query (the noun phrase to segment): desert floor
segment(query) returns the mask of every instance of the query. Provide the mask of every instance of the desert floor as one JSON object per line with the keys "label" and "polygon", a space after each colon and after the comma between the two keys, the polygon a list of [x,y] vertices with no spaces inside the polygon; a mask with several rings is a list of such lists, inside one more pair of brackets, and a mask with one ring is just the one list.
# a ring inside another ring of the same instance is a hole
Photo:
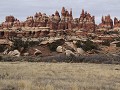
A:
{"label": "desert floor", "polygon": [[0,90],[120,90],[120,65],[101,64],[97,64],[79,63],[43,63],[17,62],[0,62]]}

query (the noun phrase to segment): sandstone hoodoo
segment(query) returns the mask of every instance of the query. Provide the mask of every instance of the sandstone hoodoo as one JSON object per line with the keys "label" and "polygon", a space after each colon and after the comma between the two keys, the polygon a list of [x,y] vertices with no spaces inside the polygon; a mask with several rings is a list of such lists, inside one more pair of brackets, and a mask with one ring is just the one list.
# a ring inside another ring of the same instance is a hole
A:
{"label": "sandstone hoodoo", "polygon": [[[74,18],[73,19],[72,10],[71,8],[69,12],[64,6],[61,11],[61,17],[58,11],[56,10],[55,14],[53,14],[49,16],[48,16],[44,13],[38,12],[40,13],[37,13],[33,16],[28,16],[24,22],[21,22],[13,16],[12,15],[8,16],[6,16],[5,20],[6,21],[2,23],[1,26],[3,28],[21,27],[50,27],[51,30],[56,30],[61,29],[63,30],[68,29],[72,30],[70,29],[77,28],[83,30],[90,31],[94,31],[96,28],[95,20],[95,16],[91,16],[91,14],[86,11],[84,11],[84,8],[82,11],[79,18],[78,19]],[[100,28],[104,28],[111,29],[114,27],[112,26],[117,27],[118,27],[120,22],[119,21],[115,16],[114,21],[114,26],[113,24],[113,20],[112,20],[110,15],[106,15],[108,16],[102,17],[101,22],[98,26]]]}
{"label": "sandstone hoodoo", "polygon": [[115,17],[114,20],[114,28],[120,28],[120,20],[117,20],[119,19]]}
{"label": "sandstone hoodoo", "polygon": [[90,15],[88,12],[84,12],[84,10],[82,10],[82,12],[80,16],[79,21],[78,28],[84,30],[88,31],[89,32],[93,32],[95,29],[95,17]]}
{"label": "sandstone hoodoo", "polygon": [[[91,36],[95,33],[98,38],[105,32],[100,32],[98,31],[103,30],[109,32],[109,30],[118,31],[120,30],[120,20],[116,17],[112,20],[110,15],[104,16],[102,16],[101,21],[101,22],[99,25],[95,24],[95,16],[92,15],[83,9],[82,10],[82,11],[79,18],[74,18],[73,15],[72,9],[68,10],[64,7],[62,7],[61,13],[56,10],[54,14],[50,15],[46,15],[45,13],[38,12],[34,14],[36,15],[30,16],[28,16],[25,21],[21,21],[17,19],[13,16],[11,15],[6,17],[4,22],[0,24],[0,38],[5,38],[22,37],[28,37],[33,38],[44,37],[48,37],[65,36],[71,36],[86,37]],[[102,37],[105,38],[107,37]]]}
{"label": "sandstone hoodoo", "polygon": [[104,28],[108,30],[113,28],[113,20],[112,20],[110,15],[103,17],[103,15],[101,21],[103,21],[99,24],[99,28]]}
{"label": "sandstone hoodoo", "polygon": [[[55,30],[61,29],[65,30],[66,29],[70,29],[70,30],[74,28],[82,29],[85,30],[94,31],[95,29],[95,17],[90,15],[91,14],[86,11],[82,10],[80,17],[80,18],[77,19],[77,22],[75,18],[73,18],[72,11],[72,9],[70,9],[70,13],[67,9],[66,10],[64,6],[61,11],[61,18],[59,13],[57,10],[54,15],[53,13],[51,16],[48,16],[44,13],[40,13],[42,12],[37,13],[33,16],[28,16],[24,22],[21,22],[13,16],[7,16],[5,22],[2,23],[2,27],[5,28],[12,28],[13,26],[16,27],[50,27],[50,29]],[[107,27],[111,28],[113,27],[112,22],[112,18],[111,20],[110,15],[106,16],[104,17],[106,18],[102,18],[102,24],[101,22],[100,27],[104,27],[109,26]],[[115,23],[116,25],[117,21],[115,18]]]}

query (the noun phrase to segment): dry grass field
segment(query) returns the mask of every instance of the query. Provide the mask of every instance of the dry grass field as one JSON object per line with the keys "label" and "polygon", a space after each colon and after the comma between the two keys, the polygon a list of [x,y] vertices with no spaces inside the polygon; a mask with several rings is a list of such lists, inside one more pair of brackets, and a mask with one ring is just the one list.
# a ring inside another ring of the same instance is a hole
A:
{"label": "dry grass field", "polygon": [[112,65],[98,64],[72,63],[37,63],[19,62],[1,62],[0,65],[0,90],[120,90],[120,65]]}

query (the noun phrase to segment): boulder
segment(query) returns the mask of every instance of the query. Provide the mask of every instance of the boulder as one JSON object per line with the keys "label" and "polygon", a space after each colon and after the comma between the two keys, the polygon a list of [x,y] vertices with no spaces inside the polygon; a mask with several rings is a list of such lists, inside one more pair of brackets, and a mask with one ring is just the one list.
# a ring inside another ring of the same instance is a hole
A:
{"label": "boulder", "polygon": [[65,52],[66,56],[71,56],[71,55],[75,56],[75,54],[70,50],[66,50]]}
{"label": "boulder", "polygon": [[50,40],[49,38],[49,43],[51,43],[55,42],[55,40],[51,38]]}
{"label": "boulder", "polygon": [[39,44],[41,45],[45,45],[49,43],[49,41],[43,41]]}
{"label": "boulder", "polygon": [[85,51],[81,48],[77,48],[76,50],[77,54],[81,54],[80,55],[84,54]]}
{"label": "boulder", "polygon": [[63,51],[63,47],[62,46],[58,46],[56,49],[56,50],[58,53],[62,53]]}
{"label": "boulder", "polygon": [[68,45],[67,46],[72,48],[72,49],[76,51],[76,45],[72,42],[64,42]]}
{"label": "boulder", "polygon": [[29,56],[29,53],[24,53],[23,55],[25,56]]}
{"label": "boulder", "polygon": [[8,54],[8,55],[13,56],[19,57],[20,56],[20,52],[17,50],[13,50],[15,51],[10,51]]}

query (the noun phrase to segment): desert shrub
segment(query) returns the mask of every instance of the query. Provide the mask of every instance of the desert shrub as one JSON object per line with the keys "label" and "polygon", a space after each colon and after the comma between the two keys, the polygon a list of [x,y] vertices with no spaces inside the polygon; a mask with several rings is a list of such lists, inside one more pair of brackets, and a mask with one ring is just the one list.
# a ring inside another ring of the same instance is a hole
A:
{"label": "desert shrub", "polygon": [[76,46],[80,48],[80,47],[84,46],[82,44],[82,41],[79,40],[76,42]]}
{"label": "desert shrub", "polygon": [[2,56],[0,56],[0,61],[2,61]]}
{"label": "desert shrub", "polygon": [[4,52],[6,48],[7,49],[8,48],[4,45],[0,45],[0,52]]}
{"label": "desert shrub", "polygon": [[91,40],[87,39],[88,40],[83,42],[81,41],[77,41],[76,46],[83,49],[84,51],[88,51],[94,49],[98,49],[98,45],[93,43]]}
{"label": "desert shrub", "polygon": [[11,50],[15,50],[16,49],[20,51],[22,50],[22,52],[26,51],[29,47],[32,47],[39,44],[39,42],[37,41],[22,41],[22,39],[18,38],[19,39],[14,39],[13,41],[14,43],[11,49]]}
{"label": "desert shrub", "polygon": [[52,43],[48,45],[48,46],[51,52],[52,51],[56,51],[56,48],[61,44],[57,43]]}
{"label": "desert shrub", "polygon": [[119,41],[116,45],[116,47],[120,47],[120,43]]}
{"label": "desert shrub", "polygon": [[102,43],[102,45],[106,46],[110,46],[110,41],[108,40],[104,40]]}
{"label": "desert shrub", "polygon": [[60,45],[56,43],[52,43],[48,45],[49,49],[52,51],[56,51],[56,48]]}
{"label": "desert shrub", "polygon": [[24,49],[28,48],[29,44],[28,41],[24,42],[26,41],[22,41],[22,39],[14,39],[13,41],[14,43],[11,49],[14,50],[16,49],[21,50],[21,48],[25,48]]}
{"label": "desert shrub", "polygon": [[48,46],[51,51],[56,51],[56,48],[59,46],[64,44],[64,40],[60,39],[61,40],[58,40],[52,43],[48,44]]}
{"label": "desert shrub", "polygon": [[18,90],[18,88],[14,86],[10,85],[7,85],[7,86],[1,89],[2,90]]}
{"label": "desert shrub", "polygon": [[18,59],[15,58],[17,57],[9,56],[3,56],[2,59],[3,62],[13,62]]}
{"label": "desert shrub", "polygon": [[98,46],[88,39],[86,40],[88,41],[84,42],[83,50],[88,51],[93,49],[97,49],[98,47]]}
{"label": "desert shrub", "polygon": [[38,45],[39,45],[39,41],[28,41],[30,47],[32,47]]}
{"label": "desert shrub", "polygon": [[119,41],[120,41],[120,37],[119,37],[114,40]]}

